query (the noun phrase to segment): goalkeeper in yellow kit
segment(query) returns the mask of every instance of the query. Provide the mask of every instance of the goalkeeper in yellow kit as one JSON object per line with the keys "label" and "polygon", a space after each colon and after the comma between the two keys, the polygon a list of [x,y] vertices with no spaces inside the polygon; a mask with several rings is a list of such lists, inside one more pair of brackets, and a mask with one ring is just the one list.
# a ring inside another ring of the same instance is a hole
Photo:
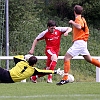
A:
{"label": "goalkeeper in yellow kit", "polygon": [[61,76],[62,72],[60,69],[56,70],[52,71],[54,70],[42,70],[35,67],[34,67],[37,62],[37,58],[35,56],[31,55],[24,55],[26,56],[22,55],[18,55],[13,57],[15,63],[15,67],[14,67],[10,70],[8,71],[0,67],[0,82],[3,83],[11,83],[20,82],[20,81],[32,76],[36,75],[40,75],[43,76],[49,74],[60,74]]}

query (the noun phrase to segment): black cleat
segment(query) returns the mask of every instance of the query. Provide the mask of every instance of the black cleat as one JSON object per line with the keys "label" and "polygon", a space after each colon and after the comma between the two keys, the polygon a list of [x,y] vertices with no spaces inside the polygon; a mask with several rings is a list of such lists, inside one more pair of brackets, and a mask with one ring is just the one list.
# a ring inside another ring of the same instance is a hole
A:
{"label": "black cleat", "polygon": [[69,83],[69,80],[62,80],[55,85],[61,85]]}

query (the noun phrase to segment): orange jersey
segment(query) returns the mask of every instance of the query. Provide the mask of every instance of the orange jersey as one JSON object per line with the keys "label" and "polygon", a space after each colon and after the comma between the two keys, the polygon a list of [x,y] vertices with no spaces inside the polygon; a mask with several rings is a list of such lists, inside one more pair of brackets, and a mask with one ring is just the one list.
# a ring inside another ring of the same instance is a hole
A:
{"label": "orange jersey", "polygon": [[82,28],[81,29],[77,29],[77,28],[73,26],[73,41],[80,40],[82,40],[87,41],[89,36],[89,30],[85,19],[79,15],[79,16],[76,17],[75,22],[76,23],[80,25],[81,25]]}

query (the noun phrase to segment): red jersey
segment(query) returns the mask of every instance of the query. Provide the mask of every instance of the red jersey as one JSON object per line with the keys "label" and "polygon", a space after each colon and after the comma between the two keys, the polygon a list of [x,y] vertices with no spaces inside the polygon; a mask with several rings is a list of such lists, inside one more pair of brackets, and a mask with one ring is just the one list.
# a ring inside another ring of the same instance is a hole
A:
{"label": "red jersey", "polygon": [[60,45],[61,35],[66,31],[68,27],[56,27],[53,33],[49,32],[48,29],[39,34],[36,38],[38,40],[40,40],[45,39],[46,45],[46,49],[49,49],[50,48],[57,52],[59,51]]}

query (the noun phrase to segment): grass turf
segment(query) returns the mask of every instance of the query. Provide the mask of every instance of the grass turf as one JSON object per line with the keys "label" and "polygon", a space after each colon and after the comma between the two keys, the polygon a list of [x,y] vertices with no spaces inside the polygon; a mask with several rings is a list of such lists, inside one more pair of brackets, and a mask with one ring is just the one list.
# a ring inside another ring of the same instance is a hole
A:
{"label": "grass turf", "polygon": [[20,82],[19,83],[9,84],[0,84],[0,100],[100,100],[100,83],[94,82],[79,82],[69,83],[61,86],[57,86],[55,82],[51,84],[44,82],[33,83],[29,82],[24,83]]}

